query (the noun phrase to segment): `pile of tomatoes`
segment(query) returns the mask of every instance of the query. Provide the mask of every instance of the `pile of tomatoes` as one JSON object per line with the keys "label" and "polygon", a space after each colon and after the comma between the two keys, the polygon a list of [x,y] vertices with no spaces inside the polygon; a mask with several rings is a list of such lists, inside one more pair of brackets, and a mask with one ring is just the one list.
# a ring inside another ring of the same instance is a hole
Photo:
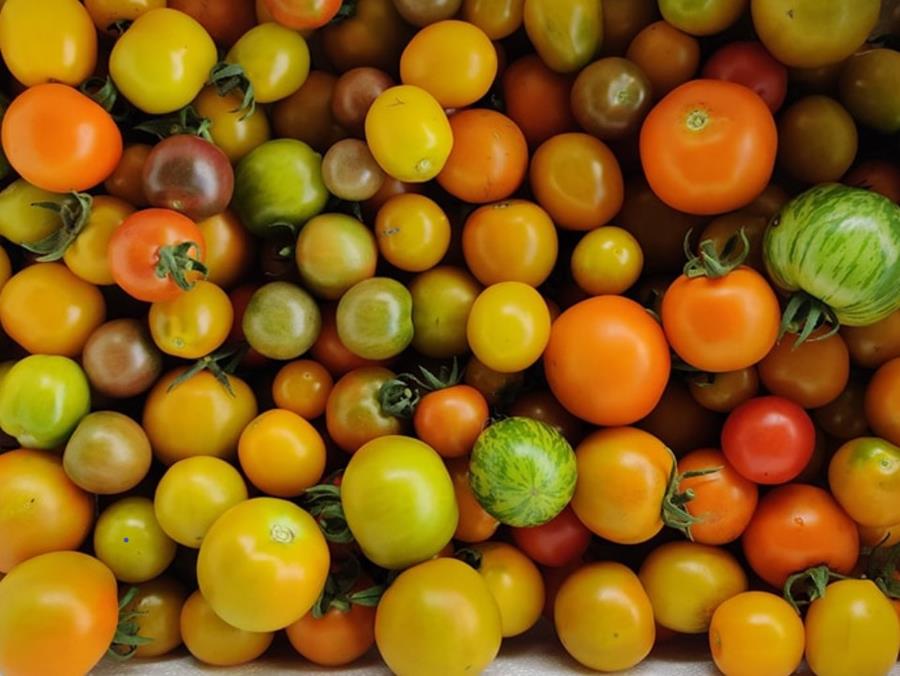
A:
{"label": "pile of tomatoes", "polygon": [[280,632],[303,660],[338,668],[377,650],[389,670],[402,676],[477,674],[495,659],[503,641],[547,622],[570,657],[592,670],[625,671],[680,634],[708,635],[711,658],[724,675],[788,676],[805,661],[817,676],[878,676],[893,672],[900,650],[900,55],[900,11],[894,1],[854,0],[0,0],[0,53],[4,62],[0,170],[0,672],[3,676],[86,675],[102,658],[142,660],[185,648],[205,665],[237,665],[262,657]]}

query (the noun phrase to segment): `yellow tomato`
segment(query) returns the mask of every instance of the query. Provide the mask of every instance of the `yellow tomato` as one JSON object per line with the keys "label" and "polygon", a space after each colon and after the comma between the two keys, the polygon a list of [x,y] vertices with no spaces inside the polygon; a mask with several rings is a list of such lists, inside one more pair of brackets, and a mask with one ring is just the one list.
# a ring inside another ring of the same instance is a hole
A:
{"label": "yellow tomato", "polygon": [[580,288],[590,295],[613,294],[622,294],[632,286],[639,278],[643,267],[643,255],[638,241],[626,230],[613,226],[604,226],[589,232],[577,244],[571,258],[571,266],[574,279]]}
{"label": "yellow tomato", "polygon": [[496,50],[487,35],[479,28],[471,23],[455,20],[445,20],[428,25],[417,33],[403,51],[400,61],[400,75],[403,83],[420,87],[431,93],[443,108],[460,108],[476,102],[487,93],[496,76],[498,66]]}
{"label": "yellow tomato", "polygon": [[449,246],[451,231],[449,220],[439,205],[429,198],[415,193],[405,193],[391,198],[382,206],[377,215],[375,229],[379,251],[389,263],[402,270],[416,272],[428,270],[438,264],[446,253]]}
{"label": "yellow tomato", "polygon": [[310,57],[306,41],[299,33],[276,23],[265,23],[256,26],[243,35],[228,52],[225,62],[240,65],[251,85],[254,99],[259,103],[270,103],[287,97],[299,89],[305,81],[309,73]]}
{"label": "yellow tomato", "polygon": [[255,660],[265,652],[272,642],[274,636],[272,632],[251,632],[238,629],[220,619],[203,597],[199,591],[195,591],[188,599],[183,606],[180,619],[180,627],[184,644],[195,658],[203,663],[215,666],[234,666]]}
{"label": "yellow tomato", "polygon": [[12,273],[11,264],[9,257],[6,251],[3,247],[0,247],[0,291],[10,278]]}
{"label": "yellow tomato", "polygon": [[79,355],[90,334],[104,321],[106,312],[105,302],[98,288],[76,276],[61,263],[40,263],[25,268],[9,279],[0,292],[0,323],[7,334],[30,353],[74,357]]}
{"label": "yellow tomato", "polygon": [[478,571],[484,579],[500,611],[502,631],[504,637],[516,636],[530,629],[540,618],[544,603],[544,583],[540,572],[535,564],[517,548],[509,544],[492,542],[477,545],[473,548],[482,555]]}
{"label": "yellow tomato", "polygon": [[66,249],[63,259],[70,270],[83,280],[96,285],[110,285],[114,283],[107,256],[108,244],[114,232],[124,220],[136,210],[131,205],[119,198],[103,195],[93,198],[89,220],[72,244]]}
{"label": "yellow tomato", "polygon": [[110,55],[109,70],[116,87],[133,104],[144,112],[159,115],[173,112],[189,104],[203,87],[217,58],[216,46],[203,26],[187,14],[168,8],[153,9],[140,16],[116,42]]}
{"label": "yellow tomato", "polygon": [[104,510],[99,517],[94,529],[93,543],[96,557],[109,567],[119,581],[129,583],[142,583],[159,576],[171,563],[175,557],[177,546],[161,529],[155,515],[152,501],[142,497],[128,497],[115,502]]}
{"label": "yellow tomato", "polygon": [[387,89],[378,96],[369,108],[365,121],[365,136],[370,150],[378,163],[387,174],[401,181],[417,183],[429,181],[438,175],[446,162],[452,148],[452,131],[446,115],[440,104],[425,90],[414,86],[402,85]]}
{"label": "yellow tomato", "polygon": [[500,40],[512,34],[522,25],[525,0],[463,0],[462,15],[464,19],[481,29],[492,40]]}
{"label": "yellow tomato", "polygon": [[249,152],[269,139],[271,135],[269,122],[264,109],[257,107],[248,116],[247,111],[240,111],[242,97],[234,92],[221,97],[213,86],[203,89],[192,105],[201,117],[210,120],[210,135],[213,141],[226,155],[232,163],[236,163]]}
{"label": "yellow tomato", "polygon": [[232,211],[229,210],[203,220],[197,224],[204,237],[205,249],[204,261],[208,271],[206,280],[224,288],[234,285],[248,269],[255,253],[254,240]]}
{"label": "yellow tomato", "polygon": [[110,36],[118,36],[117,22],[132,22],[140,16],[148,11],[166,6],[166,0],[84,0],[84,4],[98,30]]}
{"label": "yellow tomato", "polygon": [[125,608],[125,612],[135,612],[134,622],[138,628],[138,635],[153,639],[149,642],[136,648],[133,656],[137,658],[156,657],[169,653],[182,644],[180,625],[180,616],[187,594],[183,586],[173,578],[161,577],[139,586],[138,592]]}
{"label": "yellow tomato", "polygon": [[97,39],[95,28],[87,9],[78,0],[8,0],[0,13],[0,52],[11,74],[24,85],[31,86],[52,81],[77,86],[92,74],[96,65]]}
{"label": "yellow tomato", "polygon": [[153,303],[150,308],[149,317],[150,332],[156,345],[165,353],[186,359],[197,359],[211,353],[223,344],[231,329],[233,322],[233,309],[228,295],[218,286],[208,281],[198,281],[194,287],[171,300]]}
{"label": "yellow tomato", "polygon": [[443,359],[464,353],[468,347],[467,334],[467,322],[471,308],[482,287],[465,269],[450,266],[439,266],[416,276],[410,283],[409,288],[413,301],[412,319],[414,328],[412,345],[415,350],[428,357]]}
{"label": "yellow tomato", "polygon": [[312,425],[294,412],[283,409],[272,409],[261,414],[246,427],[239,440],[238,453],[241,467],[250,482],[265,494],[280,497],[296,497],[320,480],[325,469],[326,451],[323,439]]}
{"label": "yellow tomato", "polygon": [[278,407],[292,411],[303,418],[311,420],[320,416],[325,412],[328,398],[334,384],[332,376],[325,367],[315,361],[305,359],[291,362],[282,367],[276,375],[272,387],[273,400]]}
{"label": "yellow tomato", "polygon": [[65,201],[66,195],[49,192],[35,186],[20,178],[14,181],[0,192],[0,234],[15,244],[31,244],[43,239],[58,230],[62,224],[56,210],[31,206],[36,203],[53,202],[60,204]]}
{"label": "yellow tomato", "polygon": [[521,282],[502,282],[491,286],[482,291],[472,306],[467,323],[467,336],[470,347],[477,358],[492,370],[504,373],[521,371],[535,363],[541,355],[549,340],[551,323],[548,307],[542,296],[532,287]]}

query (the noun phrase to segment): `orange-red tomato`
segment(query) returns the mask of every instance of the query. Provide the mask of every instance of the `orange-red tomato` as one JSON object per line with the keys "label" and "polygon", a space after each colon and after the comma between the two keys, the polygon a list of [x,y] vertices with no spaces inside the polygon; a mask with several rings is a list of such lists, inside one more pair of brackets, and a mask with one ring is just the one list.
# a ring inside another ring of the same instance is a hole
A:
{"label": "orange-red tomato", "polygon": [[569,103],[573,77],[552,71],[536,54],[529,54],[515,61],[505,69],[501,81],[507,114],[520,128],[531,146],[536,146],[553,136],[576,129],[576,123]]}
{"label": "orange-red tomato", "polygon": [[633,38],[626,52],[627,58],[635,63],[644,71],[651,83],[654,96],[660,98],[679,85],[691,79],[696,72],[700,61],[700,46],[695,38],[681,31],[664,21],[658,21],[645,27]]}
{"label": "orange-red tomato", "polygon": [[835,400],[846,387],[849,377],[849,352],[843,339],[837,334],[822,339],[820,331],[801,344],[796,344],[797,336],[793,334],[785,335],[758,365],[759,376],[762,383],[771,393],[790,399],[804,408],[818,408]]}
{"label": "orange-red tomato", "polygon": [[318,619],[310,612],[294,623],[286,628],[285,632],[291,644],[298,653],[315,664],[330,667],[347,665],[364,655],[374,644],[374,632],[375,608],[351,603],[349,610],[343,610],[333,607]]}
{"label": "orange-red tomato", "polygon": [[469,453],[478,437],[488,422],[490,412],[485,398],[479,391],[468,385],[460,384],[428,393],[418,402],[413,419],[413,423],[417,436],[445,458],[459,457]]}
{"label": "orange-red tomato", "polygon": [[308,420],[321,416],[325,411],[327,400],[333,386],[333,377],[323,365],[313,360],[301,359],[287,364],[280,369],[273,382],[272,389],[273,400],[278,407],[289,410]]}
{"label": "orange-red tomato", "polygon": [[226,211],[196,223],[203,235],[206,245],[204,261],[208,270],[207,280],[227,289],[237,283],[246,272],[255,252],[255,242],[232,211]]}
{"label": "orange-red tomato", "polygon": [[900,445],[900,358],[896,358],[882,365],[872,378],[866,391],[865,404],[866,417],[874,432],[879,436],[896,445]]}
{"label": "orange-red tomato", "polygon": [[124,200],[137,209],[150,206],[143,189],[143,168],[146,160],[153,148],[151,145],[138,143],[126,146],[116,167],[105,182],[104,187],[109,194]]}
{"label": "orange-red tomato", "polygon": [[641,130],[640,141],[641,160],[648,182],[656,194],[670,206],[689,213],[716,214],[741,208],[754,200],[769,184],[776,156],[777,133],[772,114],[763,100],[753,91],[734,83],[717,80],[696,80],[680,86],[665,97],[648,115]]}

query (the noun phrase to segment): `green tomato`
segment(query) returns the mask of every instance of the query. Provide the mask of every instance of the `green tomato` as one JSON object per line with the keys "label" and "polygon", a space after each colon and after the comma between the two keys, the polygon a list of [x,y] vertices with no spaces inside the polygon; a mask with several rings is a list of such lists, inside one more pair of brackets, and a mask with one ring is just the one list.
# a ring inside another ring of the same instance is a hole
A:
{"label": "green tomato", "polygon": [[317,339],[321,329],[321,315],[315,300],[299,286],[288,282],[273,282],[263,286],[254,293],[243,316],[242,327],[249,345],[259,353],[273,359],[286,360],[296,358],[308,350]]}
{"label": "green tomato", "polygon": [[442,359],[465,353],[468,348],[467,323],[470,311],[482,288],[475,278],[464,269],[450,266],[440,266],[424,272],[414,278],[409,287],[413,305],[412,319],[414,330],[412,345],[419,353],[429,357]]}
{"label": "green tomato", "polygon": [[680,30],[693,35],[704,36],[721,32],[737,21],[748,6],[750,0],[659,0],[660,13],[667,22]]}
{"label": "green tomato", "polygon": [[97,521],[94,531],[94,548],[96,556],[112,570],[118,580],[128,583],[141,583],[158,577],[172,562],[176,553],[177,545],[160,527],[155,514],[153,501],[143,497],[130,497],[119,500],[105,509]]}
{"label": "green tomato", "polygon": [[79,422],[90,410],[90,391],[88,381],[81,367],[73,360],[62,356],[32,355],[16,363],[4,377],[0,391],[0,428],[19,442],[24,447],[34,449],[52,449],[66,441]]}
{"label": "green tomato", "polygon": [[30,244],[45,238],[59,229],[62,223],[58,214],[52,210],[33,205],[40,203],[55,203],[60,204],[66,199],[66,195],[49,192],[39,188],[20,178],[13,182],[0,193],[0,234],[15,244]]}
{"label": "green tomato", "polygon": [[321,174],[321,156],[305,143],[292,139],[277,139],[261,144],[243,158],[237,167],[235,174],[234,206],[243,224],[255,235],[264,236],[286,226],[295,230],[306,221],[322,211],[328,199],[328,193]]}
{"label": "green tomato", "polygon": [[900,130],[900,59],[900,53],[892,49],[878,48],[856,54],[848,60],[842,70],[840,81],[840,94],[841,100],[856,120],[885,134],[891,134]]}
{"label": "green tomato", "polygon": [[524,25],[528,36],[542,60],[552,70],[563,73],[576,72],[592,60],[601,45],[603,33],[602,6],[600,0],[527,0],[524,5]]}
{"label": "green tomato", "polygon": [[410,292],[398,281],[384,277],[374,277],[358,283],[343,295],[338,305],[336,315],[337,332],[342,343],[355,354],[366,359],[377,360],[387,359],[403,352],[412,340],[414,331],[412,320],[412,298]]}
{"label": "green tomato", "polygon": [[370,228],[351,216],[337,213],[327,213],[316,216],[303,226],[296,243],[295,254],[297,266],[304,285],[314,294],[327,300],[337,300],[355,284],[375,275],[378,253],[375,238]]}

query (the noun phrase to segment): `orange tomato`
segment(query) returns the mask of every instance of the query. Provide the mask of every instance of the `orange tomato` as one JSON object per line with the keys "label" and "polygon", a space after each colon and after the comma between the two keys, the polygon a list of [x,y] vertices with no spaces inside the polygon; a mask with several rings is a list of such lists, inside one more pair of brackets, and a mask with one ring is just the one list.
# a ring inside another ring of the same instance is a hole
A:
{"label": "orange tomato", "polygon": [[700,62],[700,44],[695,38],[680,31],[664,21],[658,21],[645,27],[632,39],[625,56],[638,65],[650,80],[654,97],[660,98],[679,85],[691,79],[696,72]]}
{"label": "orange tomato", "polygon": [[104,187],[109,194],[124,200],[136,208],[141,208],[150,206],[143,189],[143,167],[153,147],[147,144],[138,143],[126,146],[116,167],[104,183]]}
{"label": "orange tomato", "polygon": [[451,226],[446,214],[438,204],[429,198],[415,193],[407,193],[392,197],[379,209],[375,223],[375,234],[379,251],[386,260],[399,269],[412,272],[420,272],[430,269],[439,263],[446,253],[451,240]]}
{"label": "orange tomato", "polygon": [[689,381],[688,385],[691,394],[700,405],[712,411],[723,413],[729,412],[738,406],[756,395],[759,389],[759,377],[755,365],[741,369],[713,374],[700,374]]}
{"label": "orange tomato", "polygon": [[535,54],[529,54],[515,61],[507,67],[503,73],[501,82],[507,115],[518,125],[530,145],[536,146],[553,136],[576,129],[576,124],[569,101],[573,78],[553,71]]}
{"label": "orange tomato", "polygon": [[469,453],[478,437],[488,422],[490,414],[486,399],[479,391],[469,385],[459,384],[427,393],[417,404],[413,419],[416,435],[445,458],[459,457]]}
{"label": "orange tomato", "polygon": [[313,360],[301,359],[287,364],[280,369],[272,384],[272,396],[277,407],[291,411],[308,420],[321,416],[325,411],[327,400],[333,386],[333,378],[323,365]]}
{"label": "orange tomato", "polygon": [[204,262],[208,269],[207,280],[223,288],[228,288],[237,283],[248,268],[255,252],[255,242],[233,212],[229,210],[196,223],[203,235],[206,247]]}
{"label": "orange tomato", "polygon": [[374,644],[374,632],[375,608],[351,603],[348,611],[332,607],[320,618],[313,617],[312,612],[305,614],[302,618],[286,628],[285,632],[290,643],[298,653],[315,664],[330,667],[347,665],[364,655]]}
{"label": "orange tomato", "polygon": [[866,417],[874,432],[885,439],[896,445],[900,445],[900,358],[896,358],[881,366],[872,378],[866,391],[865,406]]}
{"label": "orange tomato", "polygon": [[846,387],[849,377],[849,352],[843,339],[837,334],[822,339],[820,330],[800,345],[796,345],[797,335],[788,333],[779,341],[758,365],[759,376],[763,385],[773,394],[788,398],[805,408],[818,408],[835,400]]}
{"label": "orange tomato", "polygon": [[900,356],[900,309],[875,324],[863,327],[842,327],[841,333],[846,343],[853,361],[857,365],[864,368],[876,368],[888,361]]}
{"label": "orange tomato", "polygon": [[446,460],[446,464],[452,480],[459,512],[459,520],[453,538],[468,543],[484,542],[496,532],[500,522],[483,509],[475,497],[470,485],[468,473],[469,463],[468,457],[459,457]]}

